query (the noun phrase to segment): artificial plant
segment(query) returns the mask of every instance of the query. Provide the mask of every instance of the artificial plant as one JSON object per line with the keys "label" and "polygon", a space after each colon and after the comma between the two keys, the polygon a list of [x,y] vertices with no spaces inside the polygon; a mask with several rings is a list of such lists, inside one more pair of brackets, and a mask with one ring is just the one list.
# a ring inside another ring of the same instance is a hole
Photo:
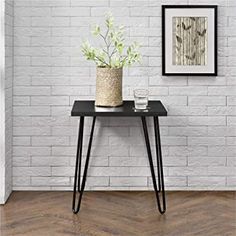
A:
{"label": "artificial plant", "polygon": [[82,46],[82,52],[88,61],[89,60],[94,61],[98,67],[117,68],[121,68],[127,66],[129,66],[134,63],[140,61],[139,45],[135,42],[128,46],[125,44],[124,33],[124,26],[116,26],[114,23],[114,19],[112,14],[107,14],[105,20],[105,28],[104,32],[98,24],[91,33],[96,37],[102,38],[103,44],[98,48],[91,46],[89,42],[84,42]]}

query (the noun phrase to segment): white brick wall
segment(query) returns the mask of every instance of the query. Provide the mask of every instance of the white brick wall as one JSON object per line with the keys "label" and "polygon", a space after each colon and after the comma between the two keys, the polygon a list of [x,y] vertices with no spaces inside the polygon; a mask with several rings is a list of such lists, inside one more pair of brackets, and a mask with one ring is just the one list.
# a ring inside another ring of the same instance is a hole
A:
{"label": "white brick wall", "polygon": [[0,123],[0,133],[1,137],[0,146],[0,187],[1,185],[0,194],[0,203],[4,203],[6,201],[12,190],[12,135],[12,108],[13,100],[12,102],[13,94],[12,90],[13,72],[13,4],[12,0],[5,0],[0,3],[1,10],[0,14],[1,18],[0,27],[1,31],[0,60],[1,71],[0,78],[0,87],[1,91],[0,102],[1,110]]}
{"label": "white brick wall", "polygon": [[13,103],[13,61],[14,61],[13,56],[13,23],[14,15],[13,0],[5,0],[5,56],[6,60],[5,69],[5,100],[6,98],[5,105],[5,129],[6,139],[5,150],[6,154],[5,159],[6,157],[6,164],[5,162],[6,167],[5,172],[6,170],[6,181],[5,179],[6,187],[6,196],[8,196],[12,189],[12,138],[13,134],[12,127],[12,121],[13,113],[12,109]]}
{"label": "white brick wall", "polygon": [[[142,43],[143,63],[124,70],[124,99],[133,99],[133,89],[139,87],[148,87],[152,99],[161,99],[168,110],[168,117],[160,118],[163,150],[164,169],[167,189],[236,189],[236,58],[235,1],[227,0],[200,0],[197,4],[219,4],[219,49],[219,77],[161,77],[161,4],[196,4],[194,0],[175,0],[171,1],[157,0],[86,0],[15,0],[14,17],[14,59],[13,126],[14,143],[13,158],[13,189],[36,189],[55,190],[72,189],[77,135],[77,119],[69,117],[74,99],[93,99],[95,92],[95,66],[83,59],[80,50],[81,42],[89,37],[90,25],[102,21],[104,13],[110,9],[116,17],[117,21],[125,25],[129,40],[136,40]],[[140,122],[137,118],[99,118],[96,126],[94,144],[91,155],[91,166],[89,170],[88,189],[116,190],[151,189],[152,185]],[[91,119],[86,119],[84,148],[87,147],[88,136]],[[152,145],[154,132],[150,131]],[[153,129],[153,124],[149,121],[149,126]]]}

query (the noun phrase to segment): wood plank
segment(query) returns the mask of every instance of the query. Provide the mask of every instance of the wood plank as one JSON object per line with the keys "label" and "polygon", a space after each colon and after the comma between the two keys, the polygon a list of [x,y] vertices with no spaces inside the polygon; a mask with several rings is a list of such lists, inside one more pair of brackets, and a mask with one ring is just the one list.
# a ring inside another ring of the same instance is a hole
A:
{"label": "wood plank", "polygon": [[110,235],[131,236],[135,235],[146,236],[166,235],[181,236],[189,235],[220,236],[236,236],[236,192],[167,192],[167,211],[165,215],[160,215],[156,207],[155,197],[153,192],[85,192],[83,200],[81,210],[78,215],[74,215],[71,210],[72,192],[14,192],[5,206],[0,206],[1,219],[0,230],[0,236],[16,235],[33,236],[58,236],[65,235],[94,236],[106,236]]}

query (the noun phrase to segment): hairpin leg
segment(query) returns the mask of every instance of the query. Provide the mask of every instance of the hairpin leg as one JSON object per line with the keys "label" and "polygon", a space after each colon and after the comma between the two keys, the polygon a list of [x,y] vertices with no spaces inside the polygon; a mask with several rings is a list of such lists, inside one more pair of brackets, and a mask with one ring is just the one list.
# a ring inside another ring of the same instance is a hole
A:
{"label": "hairpin leg", "polygon": [[[84,118],[85,117],[80,117],[80,122],[78,138],[77,151],[75,168],[74,183],[73,199],[72,204],[72,209],[75,214],[79,213],[82,198],[85,186],[87,174],[87,172],[89,164],[90,155],[92,144],[94,130],[96,118],[95,116],[93,119],[90,135],[88,147],[85,164],[83,177],[82,181],[82,185],[80,185],[81,171],[82,152],[83,138]],[[78,190],[79,194],[77,205],[75,208],[75,206],[76,196]],[[78,169],[79,166],[79,171]],[[77,192],[76,190],[77,187]]]}
{"label": "hairpin leg", "polygon": [[[156,196],[158,208],[160,213],[164,214],[166,210],[165,194],[164,185],[163,171],[162,160],[161,151],[160,140],[160,136],[158,118],[154,116],[154,122],[155,140],[156,144],[157,162],[158,181],[158,185],[159,189],[157,187],[156,177],[152,158],[151,148],[149,139],[148,130],[146,122],[146,119],[143,115],[141,118],[142,122],[145,140],[147,151],[149,162],[153,184]],[[161,207],[159,193],[161,190],[162,192],[163,210]]]}
{"label": "hairpin leg", "polygon": [[[157,163],[158,181],[159,191],[157,192],[161,192],[162,198],[162,204],[163,206],[161,210],[160,199],[159,202],[159,211],[163,214],[166,210],[165,190],[164,182],[163,165],[162,158],[161,143],[160,134],[159,121],[158,117],[153,117],[154,121],[155,142],[156,149]],[[158,193],[157,195],[159,196]]]}

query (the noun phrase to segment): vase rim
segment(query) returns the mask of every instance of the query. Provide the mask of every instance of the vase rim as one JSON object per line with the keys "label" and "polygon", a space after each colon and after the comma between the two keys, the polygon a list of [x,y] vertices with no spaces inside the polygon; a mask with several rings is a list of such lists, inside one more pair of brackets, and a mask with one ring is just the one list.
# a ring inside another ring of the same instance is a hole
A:
{"label": "vase rim", "polygon": [[123,67],[116,68],[106,67],[96,67],[99,69],[103,69],[116,70],[123,69]]}

